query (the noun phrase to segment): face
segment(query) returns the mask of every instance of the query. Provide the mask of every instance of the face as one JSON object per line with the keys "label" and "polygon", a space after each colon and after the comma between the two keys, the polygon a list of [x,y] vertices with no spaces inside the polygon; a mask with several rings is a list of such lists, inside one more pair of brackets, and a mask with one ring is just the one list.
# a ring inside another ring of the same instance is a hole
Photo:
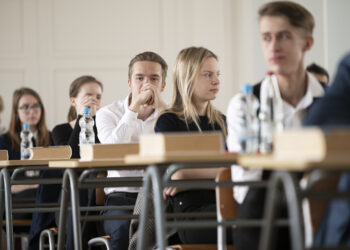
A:
{"label": "face", "polygon": [[147,83],[149,83],[155,86],[160,92],[164,90],[165,84],[165,82],[163,82],[162,75],[162,68],[160,64],[156,62],[146,61],[139,61],[133,64],[131,79],[129,79],[128,84],[133,97],[134,96],[138,95],[141,91],[142,86]]}
{"label": "face", "polygon": [[193,94],[192,98],[194,102],[206,102],[215,99],[219,89],[220,82],[219,77],[220,73],[218,67],[218,62],[215,58],[211,57],[204,60],[200,68],[198,75],[197,75],[193,84]]}
{"label": "face", "polygon": [[95,83],[96,82],[92,82],[90,83],[86,83],[81,86],[77,95],[75,98],[71,98],[71,101],[79,114],[79,111],[93,103],[96,105],[96,110],[100,109],[101,104],[102,90],[99,84]]}
{"label": "face", "polygon": [[280,16],[265,16],[260,19],[260,25],[261,43],[264,56],[270,70],[276,74],[291,74],[303,66],[304,53],[312,47],[313,42],[313,38],[300,28],[295,27],[290,24],[287,18]]}
{"label": "face", "polygon": [[35,127],[39,123],[41,116],[41,106],[38,100],[33,96],[27,94],[22,96],[19,100],[18,107],[18,111],[19,119],[22,125],[25,123],[29,124],[30,127]]}

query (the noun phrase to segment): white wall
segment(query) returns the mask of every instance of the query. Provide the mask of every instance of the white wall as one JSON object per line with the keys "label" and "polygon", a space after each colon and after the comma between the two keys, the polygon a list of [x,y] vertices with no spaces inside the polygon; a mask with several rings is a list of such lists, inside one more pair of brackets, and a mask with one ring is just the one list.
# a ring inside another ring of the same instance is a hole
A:
{"label": "white wall", "polygon": [[[4,98],[6,107],[3,116],[3,124],[8,125],[11,109],[11,101],[13,90],[21,86],[28,86],[37,90],[42,97],[47,111],[47,120],[50,130],[56,124],[65,122],[69,104],[68,88],[73,79],[83,74],[92,74],[104,83],[103,104],[107,104],[116,99],[123,99],[128,94],[127,79],[127,66],[131,58],[138,53],[147,50],[158,52],[169,63],[168,85],[165,91],[166,99],[170,100],[172,88],[172,66],[178,52],[183,48],[189,46],[204,46],[214,51],[219,56],[222,74],[222,83],[221,90],[214,104],[225,113],[229,98],[239,89],[239,83],[245,81],[254,83],[261,79],[266,70],[260,49],[257,21],[257,8],[266,1],[257,0],[127,0],[0,0],[0,95]],[[350,0],[300,0],[314,15],[317,23],[315,33],[315,46],[306,58],[307,63],[313,61],[325,66],[333,73],[340,56],[349,50],[350,38],[346,25],[350,20],[346,13],[350,8]]]}

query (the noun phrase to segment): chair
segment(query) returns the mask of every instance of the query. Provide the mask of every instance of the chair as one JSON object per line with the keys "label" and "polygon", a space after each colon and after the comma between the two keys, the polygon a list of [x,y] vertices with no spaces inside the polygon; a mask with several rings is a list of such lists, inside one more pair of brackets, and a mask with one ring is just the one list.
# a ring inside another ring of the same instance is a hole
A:
{"label": "chair", "polygon": [[[311,246],[313,243],[313,238],[315,233],[317,233],[320,228],[321,224],[330,200],[326,199],[305,199],[302,204],[303,214],[305,226],[305,243],[307,247]],[[340,178],[340,174],[330,173],[332,174],[322,171],[313,171],[310,175],[308,174],[303,178],[304,183],[301,184],[302,188],[303,188],[312,192],[332,192],[337,190],[338,184]]]}
{"label": "chair", "polygon": [[[236,207],[233,196],[233,187],[216,187],[216,191],[217,217],[218,222],[222,222],[226,220],[232,220],[236,218]],[[195,244],[173,245],[169,247],[177,250],[214,250],[218,249],[223,250],[234,250],[234,245],[226,245],[226,226],[218,226],[218,245],[214,244]],[[221,170],[216,177],[216,182],[231,181],[231,172],[230,168]]]}

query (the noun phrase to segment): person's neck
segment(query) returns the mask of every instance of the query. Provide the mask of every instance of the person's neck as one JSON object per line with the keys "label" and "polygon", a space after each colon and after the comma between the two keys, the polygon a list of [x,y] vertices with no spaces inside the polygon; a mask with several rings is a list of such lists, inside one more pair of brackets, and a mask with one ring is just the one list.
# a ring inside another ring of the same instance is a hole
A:
{"label": "person's neck", "polygon": [[33,133],[34,133],[38,130],[37,129],[35,125],[31,126],[33,125],[29,126],[29,130]]}
{"label": "person's neck", "polygon": [[206,102],[194,102],[194,105],[196,109],[199,116],[203,116],[206,115],[208,104],[207,100]]}
{"label": "person's neck", "polygon": [[282,99],[294,107],[296,107],[305,94],[307,89],[307,75],[305,69],[301,67],[295,72],[291,74],[284,74],[286,75],[278,74],[276,75],[280,92],[281,94]]}
{"label": "person's neck", "polygon": [[69,123],[72,128],[73,129],[74,129],[77,119],[75,119],[69,122]]}

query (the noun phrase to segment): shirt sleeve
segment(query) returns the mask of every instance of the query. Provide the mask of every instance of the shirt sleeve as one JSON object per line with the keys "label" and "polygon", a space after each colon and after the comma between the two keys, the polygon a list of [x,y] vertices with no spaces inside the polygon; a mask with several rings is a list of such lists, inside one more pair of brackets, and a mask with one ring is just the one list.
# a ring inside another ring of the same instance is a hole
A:
{"label": "shirt sleeve", "polygon": [[236,95],[230,100],[229,105],[227,111],[226,117],[227,121],[227,130],[228,134],[227,139],[227,146],[229,151],[234,152],[238,152],[240,148],[240,147],[238,139],[238,129],[237,129],[239,125],[238,122],[238,116],[236,108],[235,108],[237,104],[239,96],[237,95]]}
{"label": "shirt sleeve", "polygon": [[[238,133],[240,114],[238,114],[237,105],[238,100],[239,102],[239,93],[230,100],[226,116],[228,133],[227,140],[227,144],[229,151],[234,152],[239,152],[240,148],[238,137]],[[231,170],[232,180],[236,182],[243,181],[254,181],[262,179],[262,171],[257,169],[250,169],[244,168],[239,165],[232,165]],[[234,197],[237,202],[241,204],[244,200],[249,190],[249,186],[234,186]]]}
{"label": "shirt sleeve", "polygon": [[125,110],[124,114],[120,117],[108,110],[102,109],[97,112],[96,121],[97,129],[98,133],[98,137],[101,143],[106,144],[127,143],[132,142],[132,136],[135,130],[135,124],[137,120],[137,116],[138,114],[128,109]]}

